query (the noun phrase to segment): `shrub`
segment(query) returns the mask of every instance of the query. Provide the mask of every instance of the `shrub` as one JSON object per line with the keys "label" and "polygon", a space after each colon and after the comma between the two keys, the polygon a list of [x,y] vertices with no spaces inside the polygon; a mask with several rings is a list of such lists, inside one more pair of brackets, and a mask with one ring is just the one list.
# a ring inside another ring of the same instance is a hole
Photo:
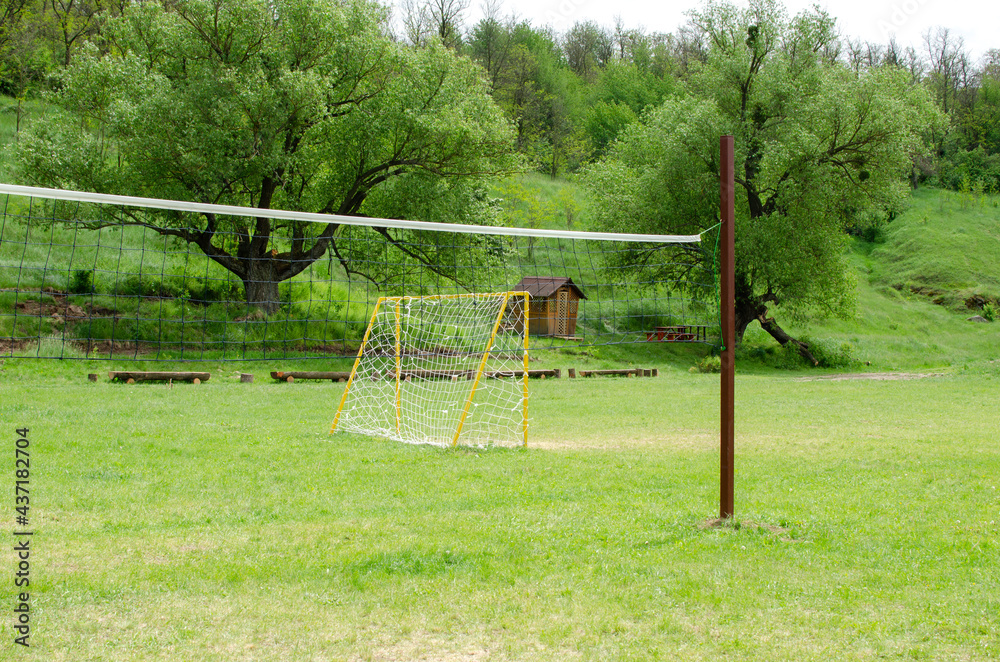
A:
{"label": "shrub", "polygon": [[771,368],[783,370],[794,370],[806,367],[807,363],[791,343],[783,346],[767,341],[760,343],[751,343],[745,342],[738,346],[736,352],[737,365],[743,362],[755,363]]}
{"label": "shrub", "polygon": [[942,160],[940,167],[940,183],[954,190],[970,193],[976,189],[980,192],[990,192],[1000,190],[1000,154],[989,154],[981,146],[973,150],[959,150],[949,158]]}
{"label": "shrub", "polygon": [[235,280],[223,278],[206,278],[188,281],[184,296],[195,303],[203,303],[229,301],[243,302],[244,298],[241,284]]}
{"label": "shrub", "polygon": [[849,368],[855,361],[853,354],[854,349],[852,345],[846,342],[838,344],[833,341],[803,339],[809,345],[809,349],[818,362],[817,367],[830,368]]}
{"label": "shrub", "polygon": [[[773,369],[784,370],[795,370],[814,367],[813,364],[802,357],[795,343],[789,343],[783,346],[766,341],[760,344],[750,344],[746,342],[737,348],[737,362],[745,361],[759,364]],[[800,339],[807,344],[810,352],[818,362],[815,367],[845,369],[855,364],[854,347],[849,343],[838,343],[826,340],[816,340],[806,337]]]}
{"label": "shrub", "polygon": [[69,285],[69,292],[75,294],[93,294],[95,290],[93,278],[93,271],[81,270],[77,270],[73,272]]}
{"label": "shrub", "polygon": [[718,356],[706,356],[697,362],[689,371],[693,373],[721,373],[721,358]]}

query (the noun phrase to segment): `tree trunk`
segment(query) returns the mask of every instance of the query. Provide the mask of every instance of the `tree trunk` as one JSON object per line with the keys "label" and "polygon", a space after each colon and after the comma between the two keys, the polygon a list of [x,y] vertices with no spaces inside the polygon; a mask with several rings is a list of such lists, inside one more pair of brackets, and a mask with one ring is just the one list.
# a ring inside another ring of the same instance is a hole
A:
{"label": "tree trunk", "polygon": [[260,308],[267,314],[272,314],[280,308],[279,279],[275,262],[268,256],[260,258],[250,258],[247,275],[242,278],[244,285],[246,300],[249,305]]}
{"label": "tree trunk", "polygon": [[797,346],[798,351],[802,357],[809,361],[815,366],[819,364],[818,360],[810,353],[808,344],[793,338],[777,325],[774,319],[766,317],[766,312],[759,316],[758,320],[762,328],[766,331],[783,346],[790,342]]}
{"label": "tree trunk", "polygon": [[791,342],[796,346],[801,356],[816,366],[819,361],[810,353],[808,344],[789,336],[775,321],[773,317],[767,317],[768,310],[765,297],[754,296],[745,275],[737,274],[735,298],[735,320],[737,345],[741,343],[746,329],[753,321],[757,321],[765,331],[783,346]]}
{"label": "tree trunk", "polygon": [[767,306],[753,295],[752,288],[748,282],[745,274],[737,273],[735,287],[735,329],[737,346],[742,342],[746,329],[752,322],[757,321],[759,317],[767,312]]}
{"label": "tree trunk", "polygon": [[[736,273],[735,306],[736,344],[741,344],[746,329],[754,320],[758,321],[763,329],[783,346],[791,342],[796,346],[801,356],[816,366],[820,362],[810,353],[808,344],[791,337],[777,325],[773,317],[767,317],[768,303],[778,303],[777,299],[770,291],[763,295],[754,294],[748,273]],[[759,193],[752,184],[759,168],[759,145],[751,144],[750,153],[744,163],[744,169],[747,179],[743,185],[747,192],[751,219],[761,218],[772,212],[775,197],[769,198],[765,204]]]}

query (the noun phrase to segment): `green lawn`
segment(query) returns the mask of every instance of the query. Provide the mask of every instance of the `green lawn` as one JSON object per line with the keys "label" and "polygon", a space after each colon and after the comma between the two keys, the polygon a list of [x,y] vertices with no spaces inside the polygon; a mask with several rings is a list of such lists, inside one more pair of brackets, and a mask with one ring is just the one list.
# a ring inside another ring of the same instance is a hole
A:
{"label": "green lawn", "polygon": [[[742,660],[994,659],[1000,657],[999,420],[1000,362],[912,380],[834,380],[810,372],[737,377],[737,527],[705,528],[718,509],[718,379],[667,366],[657,378],[532,381],[529,450],[447,450],[327,433],[342,384],[272,384],[258,365],[255,385],[238,384],[231,366],[211,366],[212,380],[199,386],[89,384],[84,375],[102,363],[7,361],[0,372],[0,419],[12,456],[15,426],[32,428],[32,649],[0,641],[4,659],[67,660]],[[0,557],[6,575],[15,563],[9,543]],[[14,588],[6,581],[3,602],[12,606]]]}

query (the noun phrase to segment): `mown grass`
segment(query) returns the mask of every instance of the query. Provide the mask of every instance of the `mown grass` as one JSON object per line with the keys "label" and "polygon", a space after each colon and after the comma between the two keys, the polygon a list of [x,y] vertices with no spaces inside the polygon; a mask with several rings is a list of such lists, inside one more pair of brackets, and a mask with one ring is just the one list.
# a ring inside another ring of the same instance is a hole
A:
{"label": "mown grass", "polygon": [[[28,425],[32,435],[32,520],[38,552],[32,567],[33,649],[15,653],[21,659],[390,660],[743,659],[747,660],[992,659],[1000,655],[997,446],[1000,363],[981,363],[977,372],[906,381],[841,381],[746,375],[737,380],[737,526],[704,527],[718,513],[717,377],[666,368],[660,378],[532,381],[532,432],[529,450],[443,450],[326,433],[342,386],[327,383],[237,384],[233,373],[217,372],[202,386],[86,383],[77,364],[52,364],[33,382],[25,378],[39,362],[7,361],[0,372],[0,422],[9,429]],[[12,568],[12,552],[5,546],[1,563]]]}

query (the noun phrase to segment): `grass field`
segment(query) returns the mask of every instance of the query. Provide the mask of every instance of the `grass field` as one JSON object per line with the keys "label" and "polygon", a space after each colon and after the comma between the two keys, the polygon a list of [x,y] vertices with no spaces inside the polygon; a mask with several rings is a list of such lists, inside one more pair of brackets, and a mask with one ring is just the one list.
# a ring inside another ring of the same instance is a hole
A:
{"label": "grass field", "polygon": [[[118,385],[81,381],[82,363],[45,368],[39,380],[28,379],[34,361],[8,361],[0,374],[0,416],[11,457],[15,427],[31,427],[32,546],[32,650],[0,642],[6,660],[581,660],[742,659],[746,660],[989,659],[1000,657],[1000,550],[998,527],[1000,363],[983,363],[977,370],[908,380],[832,379],[830,375],[740,376],[737,382],[737,526],[705,527],[718,511],[717,377],[667,368],[657,380],[550,380],[533,383],[531,447],[526,451],[451,451],[327,433],[341,385],[241,383],[223,370],[202,386]],[[10,544],[1,557],[5,575],[15,566]],[[14,595],[7,581],[3,599],[8,623]]]}

